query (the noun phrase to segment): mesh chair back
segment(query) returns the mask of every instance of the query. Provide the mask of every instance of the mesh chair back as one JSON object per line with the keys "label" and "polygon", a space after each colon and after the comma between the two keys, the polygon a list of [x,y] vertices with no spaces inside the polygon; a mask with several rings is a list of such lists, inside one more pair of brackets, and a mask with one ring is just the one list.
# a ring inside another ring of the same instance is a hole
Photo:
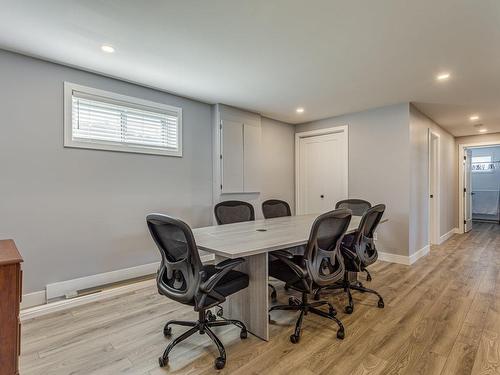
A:
{"label": "mesh chair back", "polygon": [[354,241],[355,250],[363,266],[367,266],[377,261],[378,255],[373,238],[374,237],[374,233],[385,211],[385,204],[379,204],[366,211],[361,220],[356,233]]}
{"label": "mesh chair back", "polygon": [[282,217],[287,216],[291,216],[291,211],[290,207],[288,203],[284,201],[275,199],[271,199],[263,202],[262,205],[262,210],[264,218],[268,219],[271,218]]}
{"label": "mesh chair back", "polygon": [[353,215],[358,216],[363,216],[363,215],[367,210],[371,208],[371,203],[367,201],[360,199],[345,199],[347,200],[342,200],[336,203],[335,209],[345,208],[351,210]]}
{"label": "mesh chair back", "polygon": [[251,221],[255,220],[255,216],[254,209],[252,205],[246,202],[232,200],[234,201],[226,201],[218,203],[214,208],[214,212],[216,220],[219,225],[223,224],[227,224],[240,222]]}
{"label": "mesh chair back", "polygon": [[313,223],[309,239],[304,256],[305,261],[308,272],[313,282],[320,286],[325,286],[330,285],[342,278],[345,269],[342,257],[340,253],[340,245],[351,220],[351,211],[347,209],[340,209],[328,212],[319,216]]}
{"label": "mesh chair back", "polygon": [[200,281],[200,272],[202,268],[202,264],[192,232],[189,226],[180,220],[166,215],[156,214],[149,214],[146,219],[150,233],[160,252],[162,260],[157,275],[157,284],[159,293],[179,302],[184,303],[188,303],[192,302],[199,287]]}

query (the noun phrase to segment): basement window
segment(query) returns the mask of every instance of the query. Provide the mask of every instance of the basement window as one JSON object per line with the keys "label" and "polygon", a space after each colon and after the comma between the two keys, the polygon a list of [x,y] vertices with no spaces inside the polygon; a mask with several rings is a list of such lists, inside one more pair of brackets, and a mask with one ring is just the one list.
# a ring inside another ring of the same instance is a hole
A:
{"label": "basement window", "polygon": [[69,147],[148,154],[175,156],[182,157],[182,109],[180,108],[91,88],[65,82],[64,89],[65,118],[64,123],[64,146]]}
{"label": "basement window", "polygon": [[495,169],[495,165],[492,161],[492,156],[475,156],[477,157],[472,157],[471,162],[471,169],[473,173],[484,173],[493,172]]}

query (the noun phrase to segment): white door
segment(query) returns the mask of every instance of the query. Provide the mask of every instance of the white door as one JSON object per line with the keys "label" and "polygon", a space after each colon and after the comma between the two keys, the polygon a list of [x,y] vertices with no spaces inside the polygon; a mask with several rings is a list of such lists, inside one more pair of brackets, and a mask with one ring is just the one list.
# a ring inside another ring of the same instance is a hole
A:
{"label": "white door", "polygon": [[439,190],[439,183],[438,185],[439,177],[438,155],[439,149],[439,137],[430,131],[429,136],[429,240],[431,244],[438,244],[439,242]]}
{"label": "white door", "polygon": [[297,214],[323,213],[334,209],[337,201],[347,198],[348,194],[347,188],[348,184],[347,177],[348,160],[346,131],[320,135],[302,136],[298,132],[297,153],[297,183],[298,193]]}
{"label": "white door", "polygon": [[472,229],[472,199],[471,176],[471,171],[472,149],[465,149],[464,166],[464,231],[467,232]]}

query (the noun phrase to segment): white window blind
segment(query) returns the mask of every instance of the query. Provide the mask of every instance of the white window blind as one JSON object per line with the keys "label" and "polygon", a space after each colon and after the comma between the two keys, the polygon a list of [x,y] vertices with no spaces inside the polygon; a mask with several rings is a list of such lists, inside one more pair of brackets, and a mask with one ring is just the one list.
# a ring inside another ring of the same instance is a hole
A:
{"label": "white window blind", "polygon": [[66,101],[71,100],[71,104],[66,103],[66,107],[71,113],[71,124],[66,124],[66,133],[71,132],[65,135],[65,145],[71,147],[96,148],[117,151],[147,153],[178,156],[182,156],[181,139],[181,109],[157,103],[147,102],[143,100],[74,85],[68,84],[66,95]]}

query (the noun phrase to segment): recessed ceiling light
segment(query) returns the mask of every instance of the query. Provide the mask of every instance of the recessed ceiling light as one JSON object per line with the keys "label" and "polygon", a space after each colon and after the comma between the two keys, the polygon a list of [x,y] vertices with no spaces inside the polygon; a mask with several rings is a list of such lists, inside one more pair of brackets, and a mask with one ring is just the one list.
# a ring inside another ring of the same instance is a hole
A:
{"label": "recessed ceiling light", "polygon": [[471,115],[470,118],[471,121],[474,121],[479,120],[479,116],[477,115]]}
{"label": "recessed ceiling light", "polygon": [[439,81],[444,81],[450,78],[450,73],[444,72],[437,75],[436,79]]}
{"label": "recessed ceiling light", "polygon": [[480,133],[484,133],[488,131],[487,130],[486,128],[480,128],[479,131]]}
{"label": "recessed ceiling light", "polygon": [[296,112],[299,113],[303,113],[304,112],[304,108],[300,107],[296,109]]}
{"label": "recessed ceiling light", "polygon": [[113,47],[109,45],[102,45],[101,48],[102,51],[108,53],[114,53],[115,51],[114,47]]}

